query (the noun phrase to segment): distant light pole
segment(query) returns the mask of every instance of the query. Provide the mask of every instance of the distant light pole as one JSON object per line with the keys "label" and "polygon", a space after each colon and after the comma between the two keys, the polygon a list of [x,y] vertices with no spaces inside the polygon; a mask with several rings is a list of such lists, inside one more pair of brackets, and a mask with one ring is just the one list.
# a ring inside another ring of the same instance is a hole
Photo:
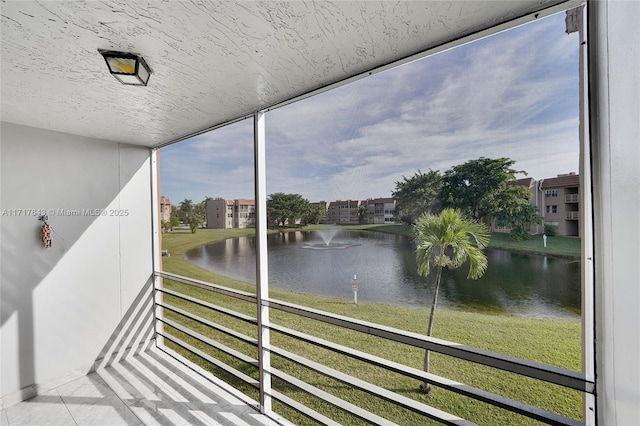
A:
{"label": "distant light pole", "polygon": [[358,284],[358,280],[356,275],[354,275],[352,281],[352,288],[354,295],[354,302],[357,306],[357,300]]}

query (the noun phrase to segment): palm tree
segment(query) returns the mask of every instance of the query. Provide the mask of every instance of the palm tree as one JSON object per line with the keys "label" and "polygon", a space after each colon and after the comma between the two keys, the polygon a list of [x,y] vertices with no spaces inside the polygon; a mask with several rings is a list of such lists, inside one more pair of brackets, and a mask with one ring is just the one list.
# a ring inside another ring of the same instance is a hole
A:
{"label": "palm tree", "polygon": [[[469,259],[470,266],[467,279],[479,279],[487,269],[487,259],[482,250],[489,244],[489,233],[486,226],[473,220],[463,218],[460,209],[445,208],[440,215],[423,214],[418,220],[414,227],[414,238],[417,246],[416,257],[418,272],[421,276],[428,276],[430,272],[430,262],[436,267],[435,290],[429,318],[427,335],[431,337],[443,267],[454,269],[460,267]],[[429,373],[430,363],[430,350],[425,350],[424,371]],[[429,383],[425,382],[420,385],[421,392],[428,394],[431,390]]]}

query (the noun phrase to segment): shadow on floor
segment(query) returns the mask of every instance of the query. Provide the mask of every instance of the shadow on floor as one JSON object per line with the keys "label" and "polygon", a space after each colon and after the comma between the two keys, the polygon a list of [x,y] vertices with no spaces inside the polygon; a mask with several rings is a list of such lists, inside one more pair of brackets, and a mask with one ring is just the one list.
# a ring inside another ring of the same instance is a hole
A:
{"label": "shadow on floor", "polygon": [[274,425],[278,423],[258,413],[253,406],[193,371],[158,349],[152,347],[133,356],[125,358],[95,372],[72,381],[34,398],[0,411],[0,426],[33,425],[68,425],[72,426],[109,425],[170,425],[230,425]]}

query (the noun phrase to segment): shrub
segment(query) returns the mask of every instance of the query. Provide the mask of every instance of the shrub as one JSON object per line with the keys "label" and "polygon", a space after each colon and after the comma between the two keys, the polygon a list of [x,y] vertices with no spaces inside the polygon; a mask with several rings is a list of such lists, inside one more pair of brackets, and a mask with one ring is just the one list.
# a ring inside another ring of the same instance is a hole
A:
{"label": "shrub", "polygon": [[544,227],[544,233],[548,236],[555,236],[558,234],[558,230],[556,225],[549,224],[545,224]]}
{"label": "shrub", "polygon": [[523,241],[527,240],[531,238],[531,234],[529,232],[525,231],[512,229],[510,232],[510,236],[512,240],[517,241]]}

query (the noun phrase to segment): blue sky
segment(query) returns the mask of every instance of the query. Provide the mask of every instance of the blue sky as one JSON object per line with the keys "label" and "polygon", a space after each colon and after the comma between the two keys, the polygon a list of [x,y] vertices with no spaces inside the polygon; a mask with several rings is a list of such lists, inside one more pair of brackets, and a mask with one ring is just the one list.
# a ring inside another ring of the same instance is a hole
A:
{"label": "blue sky", "polygon": [[[561,173],[578,172],[579,141],[578,130],[578,36],[564,33],[564,12],[361,80],[270,112],[266,116],[267,146],[267,192],[299,193],[311,201],[388,197],[402,176],[411,176],[418,170],[445,170],[457,164],[481,157],[509,157],[516,160],[516,168],[537,179],[553,177]],[[161,154],[161,193],[177,204],[186,197],[197,202],[207,197],[253,198],[253,147],[252,120],[246,120],[162,149]]]}

